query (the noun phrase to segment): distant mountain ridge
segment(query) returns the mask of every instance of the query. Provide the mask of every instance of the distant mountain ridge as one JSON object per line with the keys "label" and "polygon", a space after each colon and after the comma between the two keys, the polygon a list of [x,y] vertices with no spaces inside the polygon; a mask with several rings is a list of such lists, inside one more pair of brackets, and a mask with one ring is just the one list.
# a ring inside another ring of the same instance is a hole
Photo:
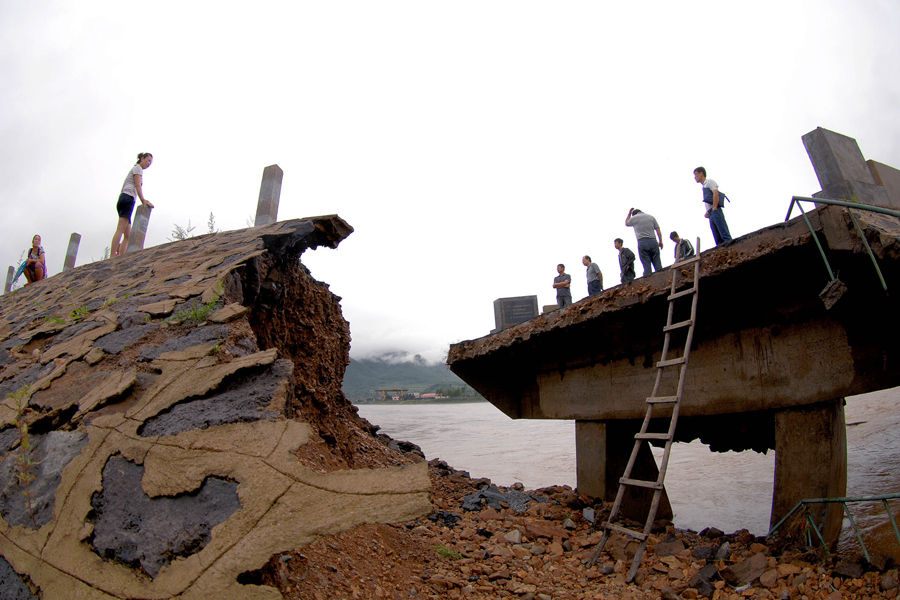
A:
{"label": "distant mountain ridge", "polygon": [[434,392],[438,389],[457,388],[465,388],[471,395],[475,393],[443,363],[430,363],[419,355],[411,356],[399,353],[388,353],[375,358],[351,359],[345,374],[342,387],[345,396],[352,401],[361,401],[381,398],[381,394],[374,390],[396,388],[409,390],[410,392],[427,393]]}

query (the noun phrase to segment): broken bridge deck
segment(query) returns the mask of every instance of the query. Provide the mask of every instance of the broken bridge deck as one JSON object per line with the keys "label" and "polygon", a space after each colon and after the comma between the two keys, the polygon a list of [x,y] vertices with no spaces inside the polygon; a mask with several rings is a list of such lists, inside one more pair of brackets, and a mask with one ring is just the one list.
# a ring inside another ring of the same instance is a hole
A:
{"label": "broken bridge deck", "polygon": [[[896,218],[853,209],[881,268],[890,291],[883,291],[871,261],[845,208],[821,207],[807,213],[814,231],[847,291],[830,310],[818,296],[830,279],[809,228],[801,217],[754,232],[702,253],[698,317],[675,441],[699,439],[715,451],[776,450],[772,520],[777,522],[801,498],[844,495],[846,484],[846,444],[843,397],[900,385],[900,319],[894,294],[900,285],[900,225]],[[671,267],[489,336],[452,345],[448,357],[449,368],[511,418],[575,419],[578,491],[611,500],[652,387],[655,363],[659,358]],[[840,531],[840,511],[827,515],[826,535],[833,541]],[[648,449],[640,460],[643,478],[654,479],[656,467]],[[638,494],[626,501],[626,513],[640,513],[647,496]],[[665,500],[660,515],[670,511]]]}

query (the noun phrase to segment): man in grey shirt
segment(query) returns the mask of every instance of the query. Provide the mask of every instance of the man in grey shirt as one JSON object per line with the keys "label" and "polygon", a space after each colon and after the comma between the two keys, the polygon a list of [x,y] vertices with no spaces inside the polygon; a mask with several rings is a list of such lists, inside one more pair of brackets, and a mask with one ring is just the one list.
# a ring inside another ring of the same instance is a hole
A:
{"label": "man in grey shirt", "polygon": [[570,289],[571,276],[565,272],[565,268],[564,264],[558,264],[557,269],[558,275],[554,279],[553,287],[557,290],[557,303],[560,308],[568,306],[572,304],[572,297]]}
{"label": "man in grey shirt", "polygon": [[[658,272],[662,269],[660,251],[663,247],[663,242],[659,225],[654,217],[635,208],[630,208],[625,221],[626,226],[633,227],[637,239],[638,255],[643,267],[643,276],[648,276],[652,272],[651,267]],[[654,230],[658,241],[654,241]]]}
{"label": "man in grey shirt", "polygon": [[582,261],[584,266],[586,266],[586,271],[589,296],[600,294],[603,290],[602,281],[602,274],[598,265],[592,262],[591,257],[585,254]]}

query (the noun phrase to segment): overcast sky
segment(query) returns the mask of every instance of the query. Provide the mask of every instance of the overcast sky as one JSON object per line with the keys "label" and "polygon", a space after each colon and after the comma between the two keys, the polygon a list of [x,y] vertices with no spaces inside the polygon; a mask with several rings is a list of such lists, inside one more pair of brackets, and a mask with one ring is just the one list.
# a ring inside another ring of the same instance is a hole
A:
{"label": "overcast sky", "polygon": [[657,216],[665,235],[664,264],[672,263],[668,232],[673,229],[709,248],[712,239],[691,170],[701,164],[732,199],[725,214],[735,237],[783,220],[791,195],[809,195],[820,189],[800,138],[819,125],[857,138],[865,157],[900,167],[900,3],[895,0],[714,2],[344,1],[314,2],[59,2],[0,0],[0,195],[4,209],[0,250],[4,266],[16,264],[34,233],[42,234],[51,275],[60,271],[71,231],[83,234],[78,265],[102,258],[116,226],[116,196],[138,152],[153,152],[155,161],[145,174],[144,195],[155,204],[146,245],[165,243],[175,224],[195,226],[203,234],[211,211],[220,230],[242,228],[254,216],[263,167],[276,162],[284,170],[279,219],[338,213],[357,230],[336,249],[305,253],[302,261],[339,296],[351,328],[354,358],[398,350],[442,360],[449,343],[487,334],[493,326],[494,298],[538,294],[539,305],[556,302],[552,283],[557,262],[568,265],[576,300],[587,294],[581,256],[588,253],[600,264],[607,287],[619,282],[615,236],[635,248],[634,232],[623,223],[631,205]]}

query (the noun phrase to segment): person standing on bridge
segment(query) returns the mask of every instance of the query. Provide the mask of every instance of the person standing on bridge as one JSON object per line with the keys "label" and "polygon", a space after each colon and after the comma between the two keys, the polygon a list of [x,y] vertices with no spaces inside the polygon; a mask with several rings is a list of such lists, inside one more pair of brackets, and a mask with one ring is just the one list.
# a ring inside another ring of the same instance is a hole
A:
{"label": "person standing on bridge", "polygon": [[614,239],[614,246],[619,252],[619,259],[621,283],[626,284],[633,282],[635,278],[635,268],[634,270],[635,257],[634,253],[629,249],[624,247],[624,241],[620,238]]}
{"label": "person standing on bridge", "polygon": [[696,182],[702,184],[703,200],[706,206],[705,218],[709,219],[710,226],[716,245],[731,241],[732,238],[722,210],[724,201],[728,197],[719,191],[717,183],[713,180],[707,178],[705,167],[701,166],[695,169],[693,173]]}
{"label": "person standing on bridge", "polygon": [[669,237],[676,245],[674,255],[676,263],[694,256],[695,252],[691,243],[687,240],[680,237],[676,231],[672,231]]}
{"label": "person standing on bridge", "polygon": [[581,261],[586,268],[588,291],[589,296],[597,295],[601,293],[603,289],[602,280],[602,273],[598,265],[592,262],[591,257],[586,254]]}
{"label": "person standing on bridge", "polygon": [[[663,247],[663,242],[659,225],[654,217],[635,208],[630,208],[627,214],[625,224],[634,228],[638,247],[638,253],[643,269],[643,276],[645,277],[651,274],[652,270],[660,271],[662,268],[660,256],[660,251]],[[658,241],[654,241],[654,230]]]}
{"label": "person standing on bridge", "polygon": [[561,263],[557,265],[558,276],[555,276],[553,286],[557,292],[557,303],[560,308],[572,305],[572,297],[570,288],[571,276],[565,272],[565,265]]}

